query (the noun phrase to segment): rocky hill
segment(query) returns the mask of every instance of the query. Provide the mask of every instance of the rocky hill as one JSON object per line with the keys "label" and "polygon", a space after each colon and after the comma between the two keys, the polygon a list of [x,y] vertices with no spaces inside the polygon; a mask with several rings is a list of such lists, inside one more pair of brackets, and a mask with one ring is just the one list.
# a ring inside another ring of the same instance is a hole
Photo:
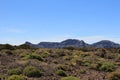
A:
{"label": "rocky hill", "polygon": [[120,44],[107,40],[103,40],[96,43],[90,44],[87,43],[82,40],[72,39],[69,39],[65,40],[61,42],[41,42],[37,44],[33,44],[29,42],[24,43],[26,44],[33,47],[42,48],[57,48],[70,47],[70,46],[79,48],[86,47],[90,47],[103,48],[120,48]]}
{"label": "rocky hill", "polygon": [[93,47],[102,48],[119,48],[120,46],[120,44],[107,40],[102,40],[102,41],[92,44]]}
{"label": "rocky hill", "polygon": [[29,42],[26,42],[25,44],[33,47],[42,48],[60,48],[72,46],[73,47],[86,47],[90,46],[90,45],[86,43],[82,40],[72,39],[69,39],[65,40],[61,42],[41,42],[37,44],[33,44]]}

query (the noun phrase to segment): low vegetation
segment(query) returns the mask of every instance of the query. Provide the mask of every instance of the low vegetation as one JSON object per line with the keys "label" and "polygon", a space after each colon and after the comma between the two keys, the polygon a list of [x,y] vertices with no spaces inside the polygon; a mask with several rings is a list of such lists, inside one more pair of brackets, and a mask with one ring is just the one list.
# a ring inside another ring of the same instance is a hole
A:
{"label": "low vegetation", "polygon": [[8,70],[8,73],[6,74],[11,75],[20,75],[22,73],[20,69],[12,69]]}
{"label": "low vegetation", "polygon": [[108,72],[114,71],[115,69],[115,65],[111,62],[102,62],[99,64],[99,68],[98,66],[99,70],[100,70]]}
{"label": "low vegetation", "polygon": [[64,77],[60,80],[81,80],[76,77],[68,76],[70,77]]}
{"label": "low vegetation", "polygon": [[26,80],[26,78],[24,76],[20,75],[11,75],[13,76],[9,76],[7,80]]}
{"label": "low vegetation", "polygon": [[42,72],[38,69],[36,67],[30,66],[29,66],[25,67],[25,69],[23,71],[24,75],[28,76],[29,77],[41,77],[43,74],[43,72]]}
{"label": "low vegetation", "polygon": [[19,47],[13,46],[6,44],[5,46],[3,45],[0,46],[0,80],[2,79],[11,80],[120,80],[120,49],[114,48],[105,49],[95,48],[77,48],[71,47],[60,49],[48,49],[42,48],[38,49],[32,48],[26,45],[20,45]]}
{"label": "low vegetation", "polygon": [[57,70],[56,73],[57,75],[62,76],[67,76],[66,72],[63,70]]}
{"label": "low vegetation", "polygon": [[116,71],[115,72],[109,73],[108,76],[108,80],[120,80],[120,72]]}

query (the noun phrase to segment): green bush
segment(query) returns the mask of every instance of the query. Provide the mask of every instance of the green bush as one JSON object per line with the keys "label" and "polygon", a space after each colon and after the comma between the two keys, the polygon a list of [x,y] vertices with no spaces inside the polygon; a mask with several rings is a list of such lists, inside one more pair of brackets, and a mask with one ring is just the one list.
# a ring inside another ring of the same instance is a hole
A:
{"label": "green bush", "polygon": [[45,58],[49,56],[50,54],[48,52],[44,52],[40,54],[43,58]]}
{"label": "green bush", "polygon": [[62,80],[79,80],[79,79],[75,77],[69,76],[70,77],[64,77],[60,79]]}
{"label": "green bush", "polygon": [[36,59],[40,61],[43,61],[43,59],[40,55],[36,54],[26,54],[22,56],[24,60],[25,59]]}
{"label": "green bush", "polygon": [[82,74],[85,74],[86,72],[86,70],[82,69],[80,69],[80,73]]}
{"label": "green bush", "polygon": [[43,74],[44,73],[35,67],[31,66],[28,66],[24,68],[26,69],[23,70],[24,75],[28,76],[29,77],[41,77]]}
{"label": "green bush", "polygon": [[57,64],[57,69],[60,69],[66,71],[70,71],[71,69],[72,68],[68,65],[59,64],[58,66]]}
{"label": "green bush", "polygon": [[26,78],[24,76],[20,75],[11,75],[13,76],[9,76],[7,80],[26,80]]}
{"label": "green bush", "polygon": [[57,75],[62,76],[67,76],[67,75],[64,70],[57,70],[56,73]]}
{"label": "green bush", "polygon": [[36,54],[31,54],[29,58],[32,59],[36,59],[42,61],[43,61],[43,59],[40,55]]}
{"label": "green bush", "polygon": [[108,80],[120,80],[120,72],[113,72],[109,74],[108,75]]}
{"label": "green bush", "polygon": [[86,61],[85,59],[85,61],[83,60],[81,64],[82,66],[86,66],[90,67],[91,66],[91,62],[90,61]]}
{"label": "green bush", "polygon": [[115,70],[115,65],[113,63],[107,62],[101,62],[98,67],[98,69],[103,71],[110,72],[114,70]]}
{"label": "green bush", "polygon": [[7,74],[8,72],[8,75],[20,75],[22,73],[20,69],[10,69],[12,70],[8,70]]}

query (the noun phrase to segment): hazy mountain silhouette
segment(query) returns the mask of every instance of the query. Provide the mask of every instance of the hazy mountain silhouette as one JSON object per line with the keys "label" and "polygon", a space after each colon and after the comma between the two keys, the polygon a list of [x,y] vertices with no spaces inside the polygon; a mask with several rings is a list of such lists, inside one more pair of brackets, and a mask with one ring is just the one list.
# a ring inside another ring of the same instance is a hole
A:
{"label": "hazy mountain silhouette", "polygon": [[41,42],[37,44],[33,44],[29,42],[24,43],[26,44],[33,47],[42,48],[57,48],[70,47],[70,46],[75,47],[81,48],[84,47],[90,47],[103,48],[120,48],[120,44],[107,40],[103,40],[96,43],[90,44],[87,43],[82,40],[72,39],[69,39],[65,40],[61,42]]}
{"label": "hazy mountain silhouette", "polygon": [[116,48],[120,47],[120,44],[107,40],[102,40],[102,41],[92,44],[93,47],[102,48]]}

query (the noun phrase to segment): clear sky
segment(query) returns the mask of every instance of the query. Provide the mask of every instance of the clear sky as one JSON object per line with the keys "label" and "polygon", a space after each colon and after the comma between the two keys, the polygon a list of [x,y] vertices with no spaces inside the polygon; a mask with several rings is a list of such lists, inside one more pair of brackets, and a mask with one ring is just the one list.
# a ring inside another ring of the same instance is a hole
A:
{"label": "clear sky", "polygon": [[93,43],[104,39],[104,40],[108,39],[118,43],[120,43],[120,0],[0,0],[0,43],[20,44],[26,42],[24,41],[29,41],[33,43],[38,43],[41,41],[61,41],[69,38],[73,38],[77,39],[84,40],[89,43]]}

